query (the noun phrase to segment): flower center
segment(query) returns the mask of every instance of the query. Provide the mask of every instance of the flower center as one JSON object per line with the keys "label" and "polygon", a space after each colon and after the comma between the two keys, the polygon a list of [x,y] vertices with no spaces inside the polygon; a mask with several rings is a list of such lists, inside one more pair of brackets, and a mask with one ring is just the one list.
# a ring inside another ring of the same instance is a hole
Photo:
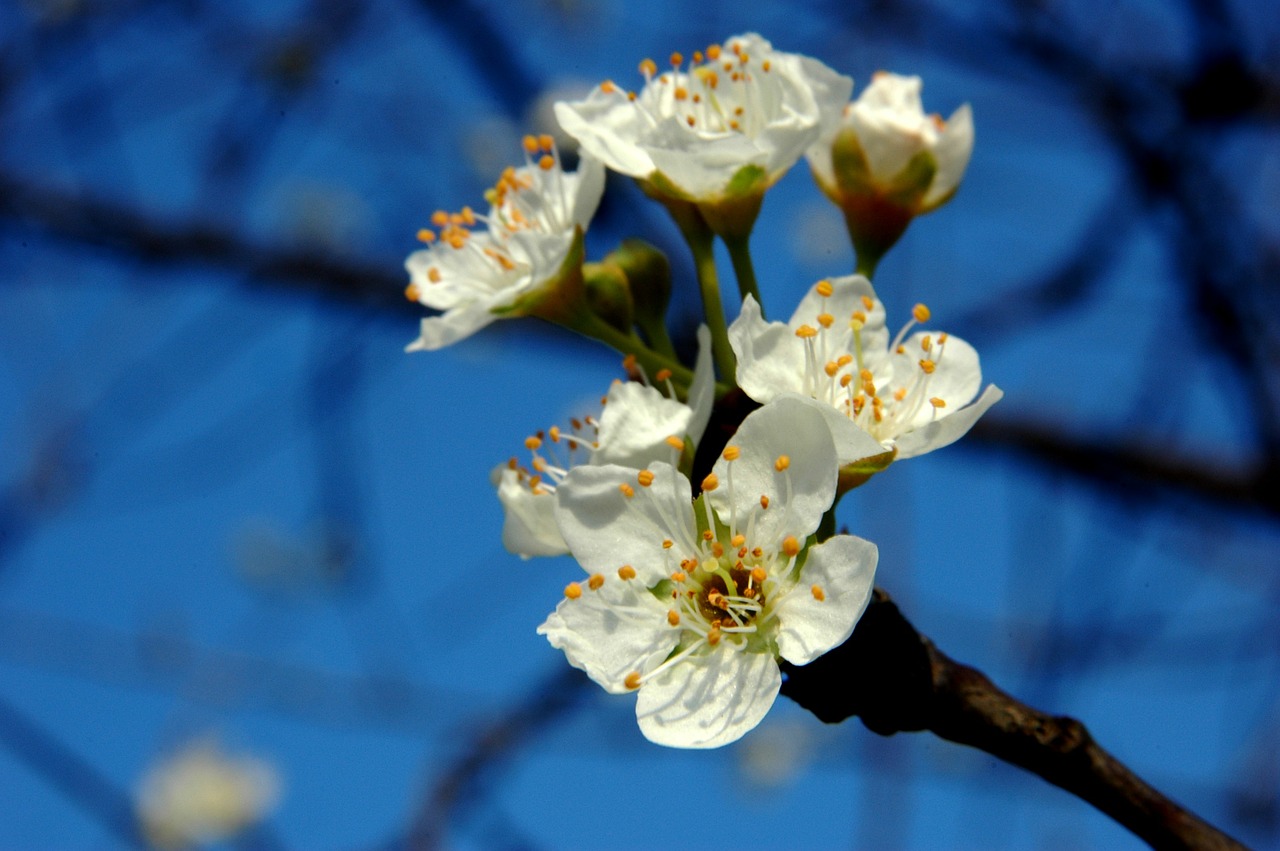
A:
{"label": "flower center", "polygon": [[888,348],[889,358],[876,359],[877,353],[864,349],[864,334],[870,313],[877,307],[877,301],[868,295],[862,295],[860,307],[842,320],[824,308],[833,293],[831,282],[824,280],[814,286],[824,305],[813,319],[813,324],[801,324],[795,332],[805,345],[803,392],[842,411],[859,426],[883,443],[896,437],[928,405],[936,415],[946,402],[929,394],[930,380],[945,355],[947,335],[943,333],[921,337],[916,362],[906,369],[909,353],[904,342],[909,331],[917,324],[927,322],[932,314],[924,304],[917,304],[912,311],[912,318],[904,325]]}

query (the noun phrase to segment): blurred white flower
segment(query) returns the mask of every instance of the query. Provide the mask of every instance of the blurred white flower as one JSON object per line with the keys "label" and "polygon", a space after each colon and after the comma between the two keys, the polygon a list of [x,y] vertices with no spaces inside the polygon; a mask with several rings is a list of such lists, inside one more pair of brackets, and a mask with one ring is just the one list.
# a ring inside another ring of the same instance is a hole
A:
{"label": "blurred white flower", "polygon": [[636,713],[641,732],[653,742],[674,747],[709,748],[732,743],[756,726],[772,706],[782,682],[777,657],[803,666],[848,638],[870,599],[877,557],[874,544],[843,534],[806,549],[804,545],[834,501],[837,474],[834,444],[816,402],[788,397],[749,414],[703,484],[703,495],[694,503],[690,481],[670,465],[658,462],[641,472],[618,466],[577,467],[569,472],[560,488],[556,510],[561,534],[589,577],[566,587],[565,598],[538,631],[611,694],[638,691]]}
{"label": "blurred white flower", "polygon": [[231,837],[263,819],[277,804],[280,792],[279,778],[271,765],[257,758],[228,754],[212,739],[199,739],[155,764],[144,777],[138,795],[138,814],[148,840],[161,847],[181,847],[217,842]]}

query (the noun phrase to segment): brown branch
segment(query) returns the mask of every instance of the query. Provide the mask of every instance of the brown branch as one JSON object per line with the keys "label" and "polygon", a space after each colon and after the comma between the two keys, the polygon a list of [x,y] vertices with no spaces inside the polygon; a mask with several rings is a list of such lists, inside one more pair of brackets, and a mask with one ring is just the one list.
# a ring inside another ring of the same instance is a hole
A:
{"label": "brown branch", "polygon": [[1050,715],[1029,707],[999,689],[980,671],[952,660],[910,624],[885,592],[879,590],[849,641],[805,667],[783,665],[787,676],[782,692],[829,724],[857,715],[870,730],[882,735],[928,730],[947,740],[974,747],[1035,774],[1096,807],[1156,849],[1243,849],[1241,844],[1158,792],[1097,744],[1083,724],[1069,717]]}

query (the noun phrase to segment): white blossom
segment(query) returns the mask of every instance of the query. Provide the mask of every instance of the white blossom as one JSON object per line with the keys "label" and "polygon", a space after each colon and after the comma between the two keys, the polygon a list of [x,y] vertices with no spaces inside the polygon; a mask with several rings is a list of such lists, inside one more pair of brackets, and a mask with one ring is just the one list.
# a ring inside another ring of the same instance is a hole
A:
{"label": "white blossom", "polygon": [[874,544],[842,534],[810,548],[803,544],[835,500],[836,449],[816,403],[786,397],[749,414],[703,484],[703,495],[694,503],[690,481],[669,464],[658,462],[641,471],[613,465],[574,468],[561,484],[556,511],[561,533],[589,577],[566,587],[565,598],[538,631],[611,694],[638,691],[636,712],[640,730],[650,741],[675,747],[708,748],[732,743],[757,725],[772,705],[782,684],[778,658],[803,666],[847,639],[870,599],[877,556]]}
{"label": "white blossom", "polygon": [[507,169],[486,196],[491,205],[488,215],[481,215],[468,208],[453,214],[438,210],[432,217],[433,229],[423,229],[418,236],[429,246],[410,255],[405,264],[411,280],[405,295],[444,314],[422,319],[419,338],[407,347],[408,351],[438,349],[471,335],[506,312],[522,316],[517,303],[556,283],[574,246],[594,215],[604,188],[604,168],[597,160],[584,155],[575,173],[564,172],[553,140],[545,136],[525,138],[526,166]]}
{"label": "white blossom", "polygon": [[[833,142],[839,146],[841,133],[851,133],[862,156],[856,181],[882,193],[893,193],[908,190],[920,195],[919,207],[912,212],[919,213],[934,209],[953,195],[967,166],[973,148],[974,134],[971,110],[968,104],[961,105],[945,122],[938,114],[925,115],[920,95],[922,84],[920,77],[878,72],[860,96],[844,108],[842,121],[808,152],[807,157],[817,180],[828,194],[837,197],[852,176],[836,174],[833,164]],[[934,169],[925,173],[927,185],[915,186],[921,175],[908,166],[921,154],[927,154]]]}
{"label": "white blossom", "polygon": [[836,122],[852,90],[852,81],[811,57],[774,50],[770,42],[750,32],[694,53],[687,65],[682,54],[672,54],[670,69],[661,71],[651,59],[640,64],[646,83],[638,94],[626,92],[609,80],[601,84],[583,101],[556,104],[556,115],[565,131],[578,140],[581,149],[603,161],[611,170],[654,183],[660,189],[670,189],[685,201],[719,201],[731,190],[730,183],[746,168],[755,170],[762,189],[776,181]]}
{"label": "white blossom", "polygon": [[508,550],[523,557],[560,555],[569,552],[556,524],[554,510],[556,489],[572,468],[581,465],[615,464],[638,470],[657,460],[678,462],[684,442],[698,443],[710,417],[714,394],[709,332],[705,326],[698,330],[699,352],[687,403],[678,402],[669,386],[666,394],[660,391],[661,379],[655,386],[640,382],[615,382],[602,402],[601,415],[572,420],[568,429],[554,427],[527,438],[524,446],[533,454],[530,467],[521,466],[515,457],[494,469],[491,477],[504,509],[503,544]]}
{"label": "white blossom", "polygon": [[749,296],[728,332],[737,360],[737,381],[746,394],[762,403],[793,393],[822,402],[842,466],[887,451],[896,451],[896,458],[914,457],[947,445],[962,437],[1003,393],[992,384],[978,397],[982,379],[978,354],[965,340],[946,334],[912,330],[930,319],[926,306],[915,305],[912,318],[891,340],[886,325],[884,308],[865,276],[858,275],[820,281],[805,295],[788,323],[764,321],[758,304]]}

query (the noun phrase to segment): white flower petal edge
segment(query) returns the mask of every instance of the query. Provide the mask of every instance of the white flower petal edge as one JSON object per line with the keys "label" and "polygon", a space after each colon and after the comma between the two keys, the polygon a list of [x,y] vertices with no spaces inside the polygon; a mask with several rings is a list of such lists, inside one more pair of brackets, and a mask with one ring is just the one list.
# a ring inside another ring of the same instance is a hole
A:
{"label": "white flower petal edge", "polygon": [[686,70],[682,56],[673,56],[674,68],[660,73],[651,59],[640,63],[647,82],[639,94],[628,94],[608,80],[583,101],[555,104],[557,118],[565,132],[577,139],[583,150],[604,161],[611,170],[641,179],[650,179],[659,171],[688,200],[713,201],[721,198],[735,174],[746,165],[763,169],[767,185],[775,182],[818,139],[836,124],[852,90],[852,80],[803,55],[776,51],[766,39],[749,32],[694,54]]}
{"label": "white flower petal edge", "polygon": [[763,403],[797,393],[822,403],[869,435],[879,445],[879,451],[828,414],[826,418],[837,447],[841,467],[895,449],[899,458],[912,457],[945,446],[962,436],[1003,393],[993,385],[974,403],[982,382],[978,354],[967,342],[944,333],[909,333],[916,324],[931,318],[924,304],[913,308],[913,318],[891,341],[885,327],[885,310],[865,277],[857,275],[819,281],[801,302],[789,323],[765,322],[754,299],[746,297],[740,315],[729,328],[729,338],[738,360],[737,381],[748,396]]}
{"label": "white flower petal edge", "polygon": [[718,747],[738,739],[758,723],[775,700],[781,682],[777,657],[806,663],[848,637],[867,602],[877,560],[874,545],[842,535],[806,551],[802,542],[816,530],[833,499],[836,485],[835,448],[818,405],[811,400],[785,396],[750,414],[703,483],[704,499],[692,503],[690,482],[670,465],[657,462],[642,472],[613,466],[573,469],[558,491],[556,519],[572,553],[590,574],[585,581],[571,583],[556,611],[538,630],[609,691],[638,690],[637,720],[642,733],[657,744],[695,748]]}
{"label": "white flower petal edge", "polygon": [[429,246],[410,255],[405,264],[411,280],[405,295],[444,314],[422,319],[419,338],[406,347],[406,351],[434,350],[464,339],[495,320],[498,313],[556,279],[579,233],[585,231],[600,201],[605,181],[603,163],[584,155],[575,173],[565,173],[550,137],[540,140],[526,139],[526,166],[507,170],[487,195],[493,204],[485,217],[467,208],[452,215],[439,210],[431,219],[436,230],[424,229],[418,234]]}
{"label": "white flower petal edge", "polygon": [[669,441],[673,438],[698,442],[709,420],[715,390],[708,328],[701,326],[698,332],[699,350],[687,405],[665,395],[656,388],[642,383],[615,381],[605,399],[601,417],[571,421],[572,429],[552,428],[526,439],[525,445],[533,454],[532,469],[521,467],[515,457],[494,469],[491,478],[504,509],[503,542],[507,550],[522,557],[563,555],[569,551],[556,523],[554,507],[557,488],[572,469],[585,465],[618,464],[636,471],[659,459],[677,464],[680,454]]}

